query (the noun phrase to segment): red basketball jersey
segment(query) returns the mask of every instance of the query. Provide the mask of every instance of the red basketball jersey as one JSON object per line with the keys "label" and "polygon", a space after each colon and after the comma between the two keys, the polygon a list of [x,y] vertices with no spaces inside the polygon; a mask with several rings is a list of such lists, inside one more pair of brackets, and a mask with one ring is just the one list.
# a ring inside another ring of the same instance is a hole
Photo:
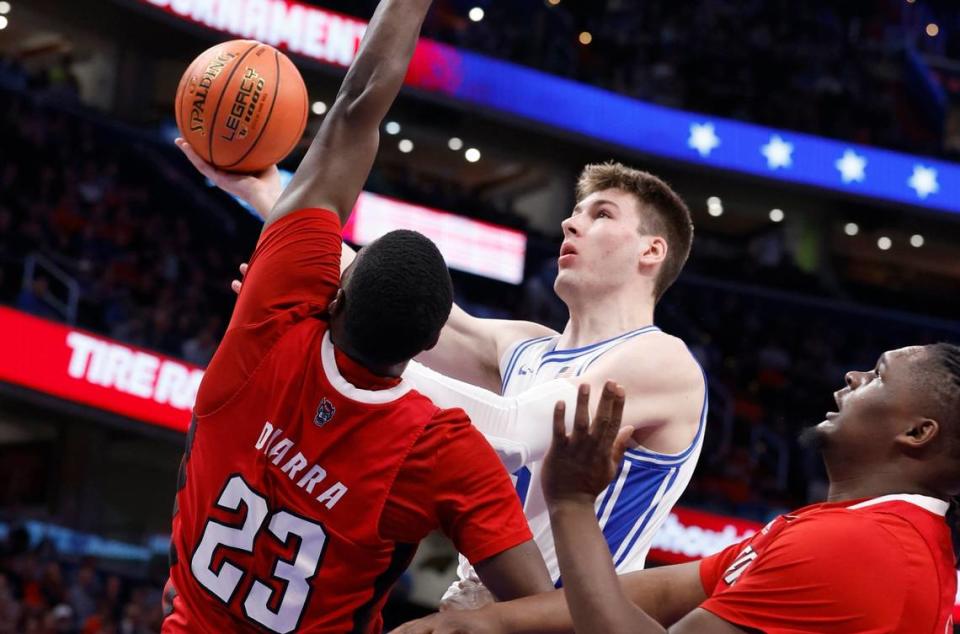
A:
{"label": "red basketball jersey", "polygon": [[957,582],[950,531],[944,519],[948,503],[922,495],[892,495],[866,500],[814,505],[776,518],[759,533],[700,562],[701,581],[708,598],[701,607],[734,624],[772,634],[794,634],[802,632],[877,634],[950,634]]}
{"label": "red basketball jersey", "polygon": [[[420,442],[440,427],[464,427],[481,439],[459,410],[441,410],[402,381],[385,382],[376,389],[360,389],[340,371],[352,363],[334,350],[323,313],[338,284],[340,244],[336,216],[324,210],[301,211],[268,227],[255,253],[233,319],[200,388],[182,470],[172,533],[171,593],[173,610],[164,621],[163,632],[375,632],[381,630],[380,610],[388,591],[414,554],[415,545],[386,537],[381,520],[399,474]],[[451,535],[481,560],[531,538],[508,478],[488,445],[474,443],[458,458],[483,470],[494,467],[484,492],[471,491],[470,505],[486,506],[498,516],[496,524]],[[459,516],[465,526],[479,523],[469,512]],[[508,537],[493,532],[506,520]]]}

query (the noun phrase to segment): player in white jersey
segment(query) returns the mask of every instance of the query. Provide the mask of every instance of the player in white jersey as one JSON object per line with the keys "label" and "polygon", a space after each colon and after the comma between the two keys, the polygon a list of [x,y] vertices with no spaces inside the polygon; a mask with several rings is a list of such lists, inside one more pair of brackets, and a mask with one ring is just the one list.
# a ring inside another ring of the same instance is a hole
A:
{"label": "player in white jersey", "polygon": [[[596,396],[609,378],[623,386],[627,396],[623,422],[635,428],[635,446],[626,457],[616,479],[597,501],[597,512],[619,573],[642,569],[651,538],[688,483],[701,449],[707,404],[705,375],[683,342],[653,326],[655,305],[679,274],[689,254],[693,229],[688,207],[663,181],[649,174],[614,163],[586,166],[577,186],[577,205],[562,225],[564,237],[555,289],[571,313],[562,334],[532,322],[474,318],[455,306],[437,346],[419,359],[436,373],[416,365],[404,376],[441,407],[462,406],[498,452],[509,470],[514,472],[530,525],[556,582],[560,583],[547,515],[538,483],[538,465],[548,449],[552,434],[551,413],[557,400],[565,400],[572,415],[577,385],[588,382]],[[181,142],[180,146],[201,173],[266,215],[281,191],[275,168],[253,176],[236,176],[213,169]],[[489,598],[468,570],[461,569],[462,581],[451,588],[445,600],[453,607],[473,607]],[[345,252],[342,264],[348,266],[351,254]]]}
{"label": "player in white jersey", "polygon": [[[667,454],[652,452],[640,446],[627,451],[618,473],[606,493],[596,500],[596,514],[618,570],[629,571],[642,569],[655,531],[646,528],[656,528],[661,524],[686,487],[697,463],[702,444],[707,402],[704,396],[697,432],[693,440],[683,451]],[[556,350],[559,336],[520,341],[502,358],[500,366],[503,383],[502,394],[508,397],[522,394],[537,386],[559,378],[583,376],[595,362],[633,339],[639,339],[661,331],[654,326],[647,326],[598,343],[573,350]],[[532,531],[553,579],[558,580],[559,572],[547,508],[540,482],[542,462],[538,459],[514,473],[518,493]]]}

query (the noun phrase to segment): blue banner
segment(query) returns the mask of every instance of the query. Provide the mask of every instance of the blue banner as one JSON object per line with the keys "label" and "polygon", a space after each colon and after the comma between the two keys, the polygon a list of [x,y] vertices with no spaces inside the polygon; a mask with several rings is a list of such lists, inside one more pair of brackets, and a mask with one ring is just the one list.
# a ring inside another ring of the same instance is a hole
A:
{"label": "blue banner", "polygon": [[[446,95],[471,105],[506,113],[633,150],[707,166],[954,213],[960,212],[960,165],[939,160],[878,149],[653,105],[521,66],[461,50],[426,39],[420,39],[405,83],[422,90]],[[346,66],[353,60],[366,23],[295,0],[132,0],[197,24],[245,38],[253,38],[329,65]]]}
{"label": "blue banner", "polygon": [[434,44],[431,64],[437,72],[432,82],[420,75],[413,82],[485,108],[491,108],[637,151],[708,166],[960,214],[960,165],[940,160],[901,153],[658,106],[512,64]]}

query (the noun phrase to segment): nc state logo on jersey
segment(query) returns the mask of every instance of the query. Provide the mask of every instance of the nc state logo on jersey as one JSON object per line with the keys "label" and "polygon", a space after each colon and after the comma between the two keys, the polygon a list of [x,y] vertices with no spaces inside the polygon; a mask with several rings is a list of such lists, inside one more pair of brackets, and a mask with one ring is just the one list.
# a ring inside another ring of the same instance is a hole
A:
{"label": "nc state logo on jersey", "polygon": [[325,397],[323,397],[318,406],[314,421],[315,425],[322,427],[331,420],[335,413],[335,406]]}

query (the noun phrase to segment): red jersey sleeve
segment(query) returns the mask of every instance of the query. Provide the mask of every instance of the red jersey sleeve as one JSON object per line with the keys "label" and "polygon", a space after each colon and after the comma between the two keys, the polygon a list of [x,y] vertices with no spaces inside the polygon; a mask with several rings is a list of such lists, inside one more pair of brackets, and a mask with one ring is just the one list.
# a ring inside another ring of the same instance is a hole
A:
{"label": "red jersey sleeve", "polygon": [[395,483],[380,523],[381,532],[385,537],[404,542],[416,542],[438,527],[473,564],[533,539],[514,488],[499,459],[484,437],[475,429],[461,409],[440,410],[412,452]]}
{"label": "red jersey sleeve", "polygon": [[750,536],[739,542],[731,545],[717,553],[701,560],[699,568],[700,580],[705,593],[708,597],[712,596],[722,575],[732,564],[750,541]]}
{"label": "red jersey sleeve", "polygon": [[729,560],[729,549],[704,561],[701,567],[701,579],[710,596],[700,607],[731,623],[771,634],[794,634],[798,632],[874,632],[889,631],[889,624],[897,623],[905,603],[906,593],[902,585],[888,583],[888,575],[896,575],[906,562],[895,538],[882,528],[853,516],[838,514],[798,520],[787,528],[755,558],[741,546],[727,568],[720,567]]}
{"label": "red jersey sleeve", "polygon": [[342,239],[338,214],[324,209],[304,209],[285,216],[265,229],[249,262],[249,266],[228,329],[256,324],[298,304],[309,303],[325,306],[333,299],[339,286]]}
{"label": "red jersey sleeve", "polygon": [[339,218],[334,212],[322,209],[303,209],[285,216],[265,229],[249,262],[249,267],[228,328],[205,374],[198,392],[195,411],[200,416],[210,413],[228,401],[244,383],[285,329],[295,322],[294,309],[304,308],[312,312],[322,312],[335,296],[340,281],[341,238]]}
{"label": "red jersey sleeve", "polygon": [[455,408],[443,414],[457,420],[438,456],[438,470],[444,473],[443,487],[437,489],[438,512],[441,530],[452,540],[459,551],[473,564],[477,563],[533,538],[514,486],[496,453],[483,436],[471,423],[464,411]]}

